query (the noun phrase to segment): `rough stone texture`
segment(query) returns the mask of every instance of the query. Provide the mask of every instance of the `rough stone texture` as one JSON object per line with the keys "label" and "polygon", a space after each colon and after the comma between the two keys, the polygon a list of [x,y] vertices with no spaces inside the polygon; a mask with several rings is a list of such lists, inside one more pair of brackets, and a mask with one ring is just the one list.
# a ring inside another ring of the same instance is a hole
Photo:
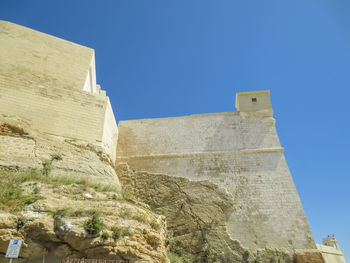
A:
{"label": "rough stone texture", "polygon": [[[11,118],[0,115],[0,190],[2,194],[5,190],[3,182],[7,178],[4,173],[14,176],[18,176],[20,172],[33,171],[40,171],[43,167],[43,161],[51,160],[54,155],[62,157],[62,160],[53,160],[49,174],[50,178],[84,179],[85,184],[52,184],[30,179],[20,185],[26,195],[33,195],[37,192],[44,198],[29,205],[20,211],[14,211],[2,203],[0,215],[0,255],[5,254],[10,238],[19,238],[24,240],[19,262],[28,262],[37,263],[42,262],[42,256],[47,253],[47,262],[54,263],[65,257],[80,257],[114,259],[145,260],[149,262],[169,262],[165,245],[166,225],[164,218],[152,212],[148,206],[142,203],[123,200],[121,188],[116,172],[106,154],[98,151],[90,145],[79,144],[79,141],[68,141],[60,137],[43,134],[33,129],[24,122],[16,118]],[[102,230],[111,236],[106,240],[102,240],[101,235],[88,235],[83,228],[83,223],[95,212],[99,213],[104,225]],[[115,226],[123,228],[127,234],[117,239],[112,239],[113,233],[111,229]],[[16,220],[23,219],[27,221],[23,228],[17,229]],[[159,229],[154,229],[150,226],[151,222],[159,223]],[[0,262],[8,262],[1,255]],[[65,212],[57,213],[60,209]],[[102,191],[102,187],[108,189]]]}
{"label": "rough stone texture", "polygon": [[[28,169],[43,170],[45,162],[49,162],[50,176],[56,177],[79,178],[98,188],[109,187],[115,191],[115,196],[121,196],[121,187],[114,170],[114,161],[121,168],[125,162],[138,172],[120,170],[125,185],[131,188],[157,212],[165,214],[179,246],[197,262],[290,262],[290,256],[295,248],[314,249],[315,244],[279,142],[268,91],[237,93],[236,102],[238,112],[196,115],[185,117],[120,122],[120,135],[116,152],[118,129],[109,100],[104,91],[96,84],[94,50],[11,23],[0,20],[0,172],[5,170],[18,171]],[[69,218],[75,224],[72,230],[61,233],[58,225],[65,222],[50,217],[33,207],[21,215],[28,217],[30,222],[22,232],[14,233],[6,220],[12,220],[14,215],[4,214],[0,226],[11,231],[2,233],[3,243],[11,236],[22,235],[30,249],[23,253],[26,258],[35,258],[44,251],[42,240],[49,242],[48,249],[52,250],[48,257],[50,262],[56,260],[58,255],[81,255],[88,256],[102,254],[139,259],[147,258],[155,262],[166,262],[164,243],[165,226],[162,219],[149,211],[145,213],[161,222],[161,235],[142,230],[143,236],[123,245],[115,242],[99,243],[93,238],[87,238],[81,231],[81,218]],[[326,262],[342,262],[343,256],[341,252],[319,246]],[[55,200],[57,208],[61,205],[53,187],[42,185]],[[303,262],[317,260],[317,255],[308,253],[298,255]],[[94,195],[87,198],[110,199],[111,194],[100,194],[91,189]],[[105,215],[107,221],[112,221],[115,214],[111,211]],[[62,160],[52,162],[52,155],[61,156]],[[66,202],[80,199],[69,197]],[[49,206],[51,196],[43,207]],[[63,192],[71,190],[58,188]],[[137,237],[138,229],[132,236]],[[112,204],[102,204],[107,207]]]}
{"label": "rough stone texture", "polygon": [[317,247],[318,249],[322,254],[325,263],[346,263],[343,252],[338,248],[329,246],[327,245],[321,245],[317,244]]}
{"label": "rough stone texture", "polygon": [[67,177],[78,178],[86,180],[92,180],[97,184],[104,186],[110,186],[120,192],[121,187],[113,166],[112,162],[104,152],[102,148],[98,148],[80,141],[67,139],[62,137],[43,134],[31,127],[28,123],[13,117],[6,117],[0,114],[0,167],[25,168],[42,169],[45,161],[51,160],[52,155],[61,155],[62,161],[52,161],[51,176],[58,176],[63,175]]}
{"label": "rough stone texture", "polygon": [[[155,215],[146,207],[141,207],[131,203],[115,200],[108,194],[92,193],[94,197],[88,201],[81,195],[77,196],[73,194],[77,186],[67,186],[54,189],[47,185],[40,185],[42,192],[46,196],[45,200],[39,201],[18,214],[0,212],[0,254],[5,254],[10,238],[18,238],[24,240],[19,262],[41,262],[42,255],[47,253],[51,263],[59,263],[61,259],[68,257],[113,259],[146,260],[150,262],[168,262],[165,245],[166,225],[163,218]],[[90,218],[85,215],[69,215],[55,218],[47,213],[59,209],[67,209],[72,212],[81,209],[88,211],[92,209],[98,211],[104,224],[103,231],[109,233],[110,238],[103,240],[100,235],[88,235],[83,228],[84,221]],[[112,227],[117,225],[129,231],[128,235],[117,239],[113,239]],[[24,218],[28,221],[24,227],[17,232],[16,223],[17,218]],[[153,230],[149,223],[153,220],[158,221],[161,226],[159,230]],[[138,216],[144,215],[145,221],[141,222]],[[34,188],[34,184],[28,184],[26,189]],[[0,257],[0,262],[8,262],[4,258]]]}
{"label": "rough stone texture", "polygon": [[97,88],[93,94],[83,91],[85,81],[89,76],[89,72],[94,71],[94,50],[5,21],[0,21],[0,113],[19,117],[24,120],[30,121],[31,125],[40,131],[69,138],[83,140],[104,147],[106,151],[114,162],[117,137],[117,126],[109,100],[105,93]]}
{"label": "rough stone texture", "polygon": [[281,148],[275,127],[275,121],[270,115],[271,111],[253,112],[254,113],[237,112],[194,115],[186,117],[124,121],[119,122],[119,136],[117,150],[117,164],[127,163],[133,170],[178,177],[184,177],[194,181],[200,181],[207,180],[218,185],[233,195],[236,203],[235,207],[226,217],[227,229],[231,238],[239,240],[243,246],[253,249],[268,247],[285,248],[292,252],[296,248],[315,248],[315,244],[306,218]]}
{"label": "rough stone texture", "polygon": [[[20,86],[29,87],[39,84],[42,86],[52,85],[56,88],[77,91],[82,91],[89,68],[94,56],[94,50],[68,41],[9,22],[0,20],[1,67],[2,79],[8,78],[17,83],[21,83]],[[15,76],[14,80],[11,76]]]}
{"label": "rough stone texture", "polygon": [[268,262],[292,263],[292,258],[290,252],[284,249],[272,249],[266,248],[255,251],[243,247],[238,240],[231,239],[227,231],[226,217],[230,215],[231,211],[235,209],[236,200],[233,195],[216,185],[208,181],[198,181],[194,182],[184,178],[174,177],[158,174],[152,174],[144,172],[135,172],[129,169],[128,165],[119,165],[117,169],[118,175],[124,187],[133,190],[136,197],[150,205],[154,212],[165,215],[168,227],[168,231],[173,234],[174,243],[176,245],[170,246],[171,251],[191,259],[191,262]]}
{"label": "rough stone texture", "polygon": [[[322,254],[319,250],[313,249],[315,250],[296,250],[294,257],[295,261],[295,263],[325,263],[324,258],[323,260]],[[329,261],[332,262],[334,261]],[[334,263],[336,262],[335,260]]]}

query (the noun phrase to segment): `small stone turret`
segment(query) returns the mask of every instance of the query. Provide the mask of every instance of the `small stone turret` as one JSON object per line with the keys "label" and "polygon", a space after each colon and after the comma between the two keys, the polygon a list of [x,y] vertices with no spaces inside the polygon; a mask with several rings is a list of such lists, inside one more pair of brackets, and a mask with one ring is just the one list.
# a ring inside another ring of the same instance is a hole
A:
{"label": "small stone turret", "polygon": [[340,249],[338,243],[334,235],[322,239],[322,245],[318,244],[317,245],[318,250],[321,252],[325,263],[346,263],[343,252]]}
{"label": "small stone turret", "polygon": [[329,236],[327,237],[322,239],[323,245],[333,247],[337,249],[339,249],[339,246],[337,241],[335,237],[333,236]]}
{"label": "small stone turret", "polygon": [[236,94],[236,107],[237,111],[241,112],[250,113],[258,112],[263,113],[264,116],[272,116],[273,112],[270,99],[270,91],[268,90],[261,90],[263,91],[241,92]]}

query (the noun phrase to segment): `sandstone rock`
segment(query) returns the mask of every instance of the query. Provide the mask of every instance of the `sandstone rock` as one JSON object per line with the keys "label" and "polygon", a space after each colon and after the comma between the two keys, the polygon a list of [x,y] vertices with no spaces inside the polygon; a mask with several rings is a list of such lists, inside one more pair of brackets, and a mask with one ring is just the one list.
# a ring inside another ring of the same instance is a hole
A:
{"label": "sandstone rock", "polygon": [[294,258],[296,263],[325,263],[323,257],[322,258],[322,254],[319,250],[313,249],[315,250],[296,250]]}
{"label": "sandstone rock", "polygon": [[[102,151],[89,144],[57,136],[54,136],[42,133],[31,127],[30,123],[24,121],[14,117],[5,116],[0,114],[0,167],[9,168],[23,168],[43,169],[43,165],[46,161],[52,177],[68,177],[83,181],[91,181],[97,186],[110,188],[117,192],[121,192],[121,187],[111,163],[107,158],[101,158],[104,156]],[[3,127],[10,127],[13,129],[7,128]]]}
{"label": "sandstone rock", "polygon": [[132,171],[126,164],[117,166],[118,175],[124,187],[132,190],[137,198],[147,203],[156,213],[165,215],[168,226],[168,230],[173,236],[168,236],[168,240],[170,251],[180,257],[188,259],[192,262],[269,262],[292,263],[292,257],[287,250],[270,249],[264,248],[257,251],[251,251],[243,247],[239,241],[229,236],[226,226],[226,218],[229,214],[231,210],[235,208],[235,201],[232,195],[216,185],[207,181],[200,181],[194,182],[187,179],[157,174]]}
{"label": "sandstone rock", "polygon": [[[1,207],[0,218],[0,253],[5,253],[10,239],[15,238],[24,240],[18,262],[42,263],[42,256],[46,256],[46,262],[59,263],[61,259],[67,257],[115,259],[127,259],[135,261],[160,262],[169,262],[165,243],[167,226],[164,217],[156,214],[146,205],[141,203],[123,199],[120,183],[115,170],[106,158],[89,145],[83,145],[75,141],[68,141],[62,138],[42,134],[32,129],[28,124],[17,119],[0,116],[0,181],[6,184],[0,184],[1,193],[7,190],[4,185],[9,185],[18,192],[19,198],[27,197],[26,205],[7,204],[5,199],[0,202]],[[95,235],[88,234],[84,228],[84,224],[93,214],[98,214],[103,224],[103,230]],[[119,237],[114,237],[113,230],[116,226],[124,231]],[[151,225],[152,221],[159,222],[159,229],[153,229]],[[101,236],[104,231],[108,237],[104,240]],[[0,263],[9,261],[0,257]],[[10,129],[19,125],[22,128]]]}

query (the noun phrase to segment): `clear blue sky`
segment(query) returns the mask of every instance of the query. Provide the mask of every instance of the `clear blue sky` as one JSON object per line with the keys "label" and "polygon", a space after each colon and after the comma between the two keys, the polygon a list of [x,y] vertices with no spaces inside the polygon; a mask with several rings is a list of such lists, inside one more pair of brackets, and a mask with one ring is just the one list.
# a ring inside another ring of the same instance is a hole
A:
{"label": "clear blue sky", "polygon": [[346,0],[295,0],[291,1],[271,0],[241,1],[235,0],[178,0],[174,1],[158,0],[113,0],[108,1],[74,0],[49,1],[45,0],[0,0],[0,19],[7,20],[96,49],[97,80],[110,97],[116,117],[120,120],[156,117],[178,116],[199,113],[234,111],[235,92],[265,89],[270,89],[279,136],[293,177],[316,241],[320,243],[323,236],[334,233],[350,262],[350,176],[349,172],[350,156],[349,152],[350,146],[350,2]]}

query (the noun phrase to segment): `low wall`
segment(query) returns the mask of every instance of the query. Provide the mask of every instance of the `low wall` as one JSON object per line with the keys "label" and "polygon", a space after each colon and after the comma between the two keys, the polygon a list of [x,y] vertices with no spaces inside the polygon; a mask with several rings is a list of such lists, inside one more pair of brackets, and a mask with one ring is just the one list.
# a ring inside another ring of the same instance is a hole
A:
{"label": "low wall", "polygon": [[317,249],[321,252],[324,259],[325,263],[345,263],[345,259],[343,254],[341,250],[329,246],[317,244]]}

